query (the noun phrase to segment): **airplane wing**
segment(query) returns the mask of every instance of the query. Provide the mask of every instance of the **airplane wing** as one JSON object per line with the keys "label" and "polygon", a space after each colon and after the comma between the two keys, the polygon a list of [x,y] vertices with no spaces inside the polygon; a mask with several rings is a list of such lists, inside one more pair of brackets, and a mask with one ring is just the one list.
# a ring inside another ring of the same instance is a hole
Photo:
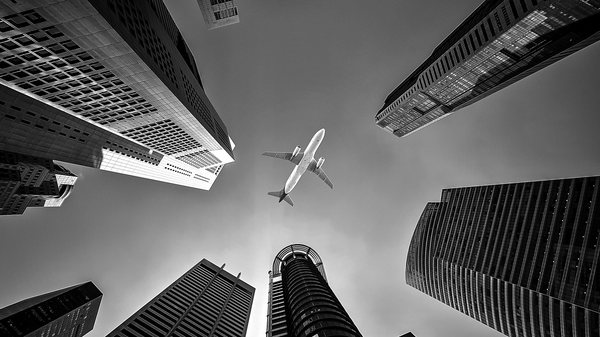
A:
{"label": "airplane wing", "polygon": [[263,155],[286,160],[298,165],[303,156],[303,152],[299,152],[295,157],[292,157],[292,153],[290,152],[264,152]]}
{"label": "airplane wing", "polygon": [[322,180],[332,189],[333,189],[333,184],[327,176],[324,170],[320,168],[317,168],[317,162],[313,158],[307,169],[313,172]]}

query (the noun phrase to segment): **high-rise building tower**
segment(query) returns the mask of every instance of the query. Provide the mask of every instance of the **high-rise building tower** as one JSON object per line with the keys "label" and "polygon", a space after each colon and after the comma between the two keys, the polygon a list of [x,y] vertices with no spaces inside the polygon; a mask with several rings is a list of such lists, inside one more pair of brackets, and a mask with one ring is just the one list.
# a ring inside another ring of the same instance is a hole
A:
{"label": "high-rise building tower", "polygon": [[213,29],[237,23],[239,22],[238,10],[234,0],[197,0],[205,22],[210,29]]}
{"label": "high-rise building tower", "polygon": [[22,214],[29,207],[60,207],[63,201],[68,197],[72,190],[77,178],[72,172],[48,159],[8,152],[0,150],[0,215],[15,214]]}
{"label": "high-rise building tower", "polygon": [[100,305],[102,294],[98,288],[91,282],[86,283],[30,298],[11,305],[0,310],[0,337],[34,337],[42,336],[65,337],[80,337],[92,330]]}
{"label": "high-rise building tower", "polygon": [[205,95],[193,55],[161,0],[59,0],[55,1],[0,1],[0,150],[65,162],[201,189],[209,189],[224,165],[233,161],[233,144],[222,121]]}
{"label": "high-rise building tower", "polygon": [[240,274],[236,277],[223,270],[225,264],[221,268],[204,259],[191,269],[110,333],[107,337],[167,337],[171,336],[228,337],[244,337],[246,333],[255,289],[240,279]]}
{"label": "high-rise building tower", "polygon": [[269,290],[266,337],[307,337],[342,336],[354,337],[362,336],[337,298],[328,284],[322,260],[313,248],[300,244],[294,244],[284,248],[276,255],[272,269],[269,273]]}
{"label": "high-rise building tower", "polygon": [[600,177],[589,177],[446,189],[442,191],[441,201],[427,204],[417,225],[409,248],[406,267],[406,282],[411,286],[508,336],[574,336],[585,337],[600,336],[600,271],[598,264],[600,253]]}
{"label": "high-rise building tower", "polygon": [[435,49],[430,57],[422,64],[387,97],[382,108],[375,116],[375,121],[382,129],[399,137],[405,136],[449,114],[475,102],[577,51],[600,39],[600,2],[596,0],[486,0]]}

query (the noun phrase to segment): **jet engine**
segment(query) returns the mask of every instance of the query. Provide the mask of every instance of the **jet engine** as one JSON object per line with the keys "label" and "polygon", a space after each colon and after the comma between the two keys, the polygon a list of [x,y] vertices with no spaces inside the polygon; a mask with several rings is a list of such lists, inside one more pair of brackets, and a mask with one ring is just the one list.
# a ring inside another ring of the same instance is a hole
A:
{"label": "jet engine", "polygon": [[316,168],[321,168],[321,167],[324,163],[325,162],[325,158],[321,157],[320,157],[316,165]]}
{"label": "jet engine", "polygon": [[296,146],[296,147],[293,152],[292,154],[292,158],[293,158],[300,152],[301,148],[300,146]]}

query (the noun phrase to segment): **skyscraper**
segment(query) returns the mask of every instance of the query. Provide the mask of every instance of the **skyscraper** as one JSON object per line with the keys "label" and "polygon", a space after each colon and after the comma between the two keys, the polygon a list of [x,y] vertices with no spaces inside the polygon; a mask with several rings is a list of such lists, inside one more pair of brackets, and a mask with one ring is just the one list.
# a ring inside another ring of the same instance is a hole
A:
{"label": "skyscraper", "polygon": [[209,29],[213,29],[237,23],[239,22],[238,10],[234,0],[197,0],[205,22]]}
{"label": "skyscraper", "polygon": [[222,121],[205,95],[193,55],[161,0],[136,1],[132,0],[60,0],[56,1],[0,1],[0,150],[65,162],[201,189],[209,189],[224,165],[233,161],[233,144]]}
{"label": "skyscraper", "polygon": [[410,75],[386,98],[383,106],[375,116],[375,121],[382,129],[399,137],[405,136],[449,114],[473,103],[555,62],[597,41],[600,37],[600,3],[596,0],[486,0],[443,41],[436,47],[431,56]]}
{"label": "skyscraper", "polygon": [[427,204],[417,225],[409,248],[406,267],[406,282],[411,286],[506,335],[513,336],[600,336],[600,270],[597,265],[600,254],[600,176],[446,189],[442,191],[441,201]]}
{"label": "skyscraper", "polygon": [[328,284],[322,260],[313,248],[300,244],[293,244],[282,249],[276,256],[273,264],[273,268],[269,273],[269,292],[266,337],[302,337],[347,336],[351,337],[362,336],[337,298]]}
{"label": "skyscraper", "polygon": [[9,337],[42,336],[65,337],[80,337],[92,330],[100,305],[102,293],[91,281],[83,284],[41,295],[18,302],[0,310],[0,336]]}
{"label": "skyscraper", "polygon": [[29,207],[60,207],[62,203],[70,194],[77,178],[72,172],[48,159],[8,152],[0,150],[0,215],[15,214],[22,214]]}
{"label": "skyscraper", "polygon": [[204,259],[192,268],[109,334],[108,337],[146,337],[195,336],[206,337],[245,336],[255,289],[240,279],[240,274],[236,277],[223,270],[225,264],[221,268]]}

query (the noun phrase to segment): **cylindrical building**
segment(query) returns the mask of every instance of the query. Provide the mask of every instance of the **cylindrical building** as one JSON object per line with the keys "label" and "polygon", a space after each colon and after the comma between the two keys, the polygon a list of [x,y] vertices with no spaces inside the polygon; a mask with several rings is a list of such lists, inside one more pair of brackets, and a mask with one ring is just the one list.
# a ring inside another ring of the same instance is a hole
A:
{"label": "cylindrical building", "polygon": [[339,336],[356,337],[361,335],[328,284],[321,258],[312,248],[301,244],[293,244],[282,249],[275,258],[270,276],[267,329],[267,337],[322,337]]}

